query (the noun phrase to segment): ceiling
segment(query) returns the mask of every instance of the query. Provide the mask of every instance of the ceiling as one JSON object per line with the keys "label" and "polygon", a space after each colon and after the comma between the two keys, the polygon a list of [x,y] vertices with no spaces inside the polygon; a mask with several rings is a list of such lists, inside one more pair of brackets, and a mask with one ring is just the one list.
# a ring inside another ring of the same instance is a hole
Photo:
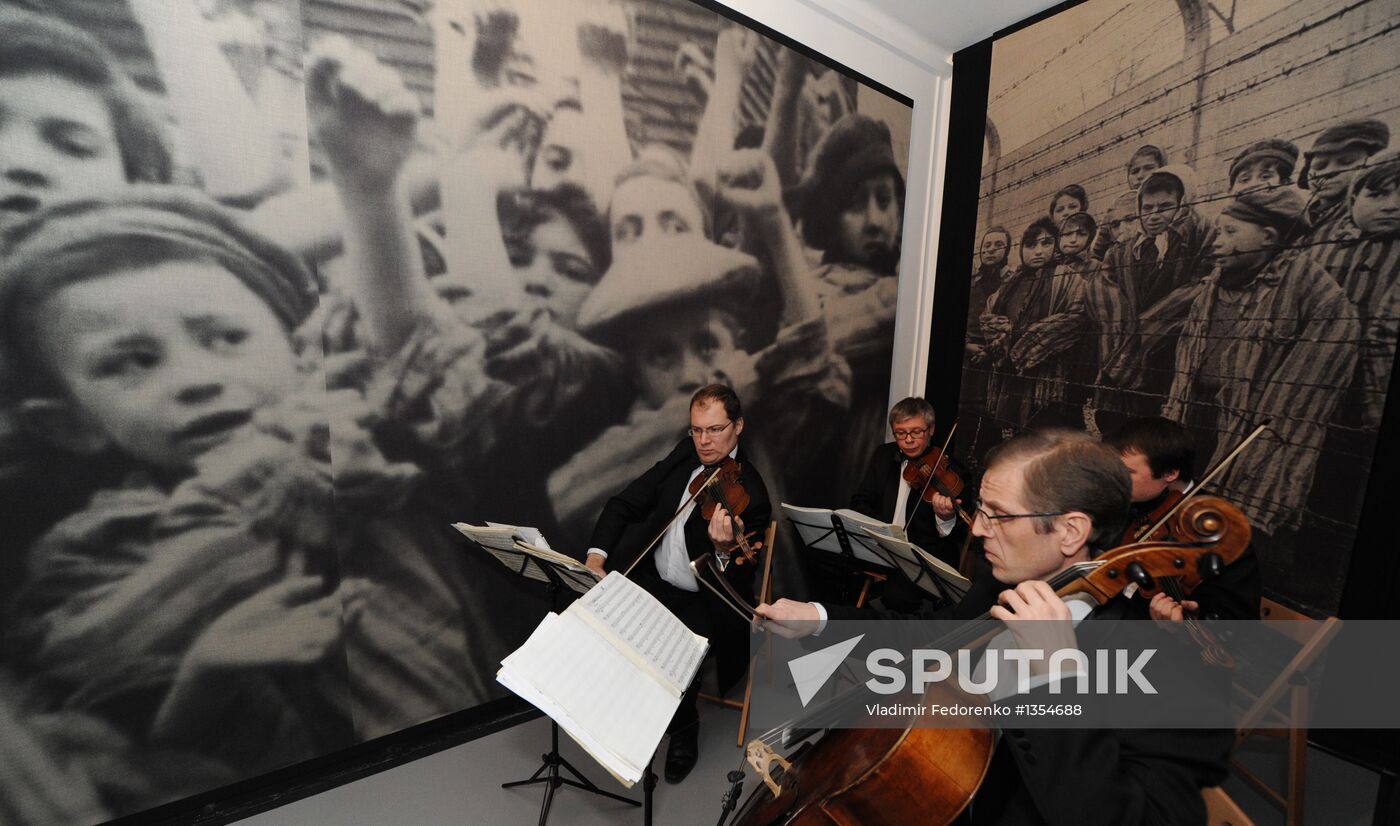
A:
{"label": "ceiling", "polygon": [[983,40],[999,30],[1057,4],[1060,0],[821,0],[820,4],[833,12],[845,6],[853,13],[863,6],[900,27],[906,27],[907,33],[937,49],[954,52]]}

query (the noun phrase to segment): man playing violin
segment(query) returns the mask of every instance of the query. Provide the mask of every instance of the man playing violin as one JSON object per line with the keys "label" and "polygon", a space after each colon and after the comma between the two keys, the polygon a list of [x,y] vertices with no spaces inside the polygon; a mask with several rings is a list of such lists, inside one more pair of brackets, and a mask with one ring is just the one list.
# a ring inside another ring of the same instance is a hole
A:
{"label": "man playing violin", "polygon": [[[864,477],[851,498],[851,510],[903,527],[906,523],[909,541],[955,567],[959,564],[959,541],[953,536],[959,529],[952,499],[932,489],[932,503],[921,500],[922,490],[914,489],[902,476],[910,461],[918,459],[938,447],[932,443],[936,415],[932,406],[923,398],[909,397],[895,404],[889,413],[889,424],[894,440],[877,446],[869,459]],[[914,611],[923,599],[923,592],[902,578],[893,578],[886,582],[881,598],[884,605],[895,610]]]}
{"label": "man playing violin", "polygon": [[[1104,438],[1104,442],[1118,451],[1131,476],[1132,496],[1129,512],[1129,527],[1150,528],[1182,495],[1191,490],[1196,451],[1193,436],[1184,426],[1159,415],[1128,420]],[[1164,593],[1155,594],[1149,606],[1150,615],[1156,620],[1183,621],[1188,614],[1197,614],[1206,619],[1245,620],[1258,619],[1260,615],[1261,581],[1257,555],[1249,548],[1217,577],[1201,584],[1188,600],[1178,601]]]}
{"label": "man playing violin", "polygon": [[[639,562],[630,575],[679,617],[692,631],[709,639],[716,653],[722,690],[742,675],[748,656],[748,626],[697,581],[689,563],[704,553],[730,553],[746,523],[763,529],[771,520],[771,506],[764,480],[738,443],[745,426],[739,398],[727,385],[711,384],[696,391],[691,400],[688,434],[662,459],[606,502],[592,534],[585,564],[601,575],[608,569],[625,571],[678,510],[682,509],[652,550],[652,559]],[[689,483],[729,457],[739,461],[739,480],[750,499],[741,517],[734,517],[720,504],[707,522],[689,494]],[[679,783],[692,769],[698,757],[698,676],[684,695],[670,725],[665,777],[669,783]],[[756,564],[734,561],[722,573],[740,594],[753,595]]]}
{"label": "man playing violin", "polygon": [[[1079,620],[1129,614],[1125,600],[1118,596],[1097,609],[1076,599],[1062,600],[1045,581],[1115,545],[1122,533],[1132,487],[1129,473],[1115,451],[1081,432],[1049,431],[1024,434],[998,446],[988,456],[972,530],[983,539],[991,574],[977,578],[960,604],[920,615],[932,619],[971,619],[990,609],[991,616],[1005,622],[1020,648],[1044,648],[1046,629],[1060,627],[1065,638],[1053,647],[1074,646],[1072,629],[1031,620]],[[976,824],[1111,823],[1117,824],[1204,823],[1205,815],[1200,789],[1221,782],[1227,774],[1233,731],[1059,730],[1002,729],[988,772],[972,803],[970,822]],[[856,609],[783,600],[758,606],[759,614],[791,629],[791,623],[805,621],[819,633],[826,619],[912,618],[889,611]]]}

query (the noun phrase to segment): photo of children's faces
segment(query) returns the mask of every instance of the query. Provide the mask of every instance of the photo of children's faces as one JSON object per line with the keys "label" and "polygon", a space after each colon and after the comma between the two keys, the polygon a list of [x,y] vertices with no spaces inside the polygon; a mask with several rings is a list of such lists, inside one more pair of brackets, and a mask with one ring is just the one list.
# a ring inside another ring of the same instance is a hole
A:
{"label": "photo of children's faces", "polygon": [[[1213,481],[1211,491],[1238,503],[1251,521],[1268,591],[1322,611],[1335,611],[1354,540],[1400,332],[1400,163],[1393,143],[1400,116],[1394,97],[1344,77],[1399,77],[1395,10],[1368,20],[1339,21],[1324,2],[1243,4],[1228,20],[1186,21],[1177,6],[1138,0],[1090,0],[996,41],[993,50],[987,119],[996,129],[982,173],[962,388],[962,427],[972,438],[960,446],[971,461],[1026,427],[1065,426],[1107,434],[1131,417],[1163,415],[1190,428],[1203,463],[1193,478],[1199,479],[1261,422],[1270,422],[1266,434]],[[1329,60],[1297,59],[1304,49],[1337,45]],[[1222,50],[1250,55],[1238,61],[1201,59]]]}
{"label": "photo of children's faces", "polygon": [[[546,594],[444,528],[454,520],[535,526],[561,552],[581,551],[603,502],[683,438],[689,394],[715,380],[735,386],[746,408],[745,446],[779,496],[817,506],[845,503],[870,447],[843,437],[861,427],[878,439],[888,393],[911,115],[910,103],[688,0],[439,0],[435,3],[220,0],[102,4],[57,0],[0,5],[0,481],[8,518],[0,558],[0,821],[26,826],[106,821],[286,767],[502,697],[494,671],[550,608]],[[820,475],[785,456],[842,456]]]}

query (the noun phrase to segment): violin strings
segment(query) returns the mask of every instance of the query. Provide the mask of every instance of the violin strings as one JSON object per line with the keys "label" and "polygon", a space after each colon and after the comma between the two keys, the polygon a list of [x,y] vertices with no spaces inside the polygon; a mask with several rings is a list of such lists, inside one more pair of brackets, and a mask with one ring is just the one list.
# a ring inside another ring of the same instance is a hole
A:
{"label": "violin strings", "polygon": [[627,577],[642,559],[646,557],[666,533],[679,515],[694,501],[699,494],[720,472],[720,468],[716,467],[704,484],[688,497],[655,536],[623,572],[623,576]]}
{"label": "violin strings", "polygon": [[[929,485],[934,479],[936,475],[938,462],[935,462],[933,467],[909,513],[904,529],[906,534],[919,505],[923,501]],[[945,455],[952,437],[958,427],[956,420],[945,439],[940,455],[940,462]],[[943,492],[940,486],[939,491]]]}

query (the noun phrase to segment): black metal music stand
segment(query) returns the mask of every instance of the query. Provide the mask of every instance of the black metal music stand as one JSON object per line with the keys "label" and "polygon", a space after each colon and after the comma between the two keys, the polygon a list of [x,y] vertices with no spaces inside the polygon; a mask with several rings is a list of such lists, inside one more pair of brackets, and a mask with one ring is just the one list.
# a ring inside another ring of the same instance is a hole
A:
{"label": "black metal music stand", "polygon": [[[637,801],[600,788],[588,779],[559,753],[559,725],[551,719],[551,750],[542,755],[542,764],[528,779],[502,783],[502,789],[538,784],[546,784],[538,825],[545,826],[549,816],[555,790],[565,785],[635,806],[644,805]],[[548,578],[551,606],[551,610],[558,612],[561,590],[566,588],[553,566],[539,559],[531,558],[527,564],[535,564]],[[650,786],[655,786],[655,776],[651,773],[649,765],[644,787],[646,822],[650,825]],[[573,778],[564,776],[561,769],[566,770]]]}
{"label": "black metal music stand", "polygon": [[653,794],[658,778],[652,767],[656,758],[656,752],[654,752],[644,774],[642,782],[643,796],[643,826],[652,826],[653,818]]}

